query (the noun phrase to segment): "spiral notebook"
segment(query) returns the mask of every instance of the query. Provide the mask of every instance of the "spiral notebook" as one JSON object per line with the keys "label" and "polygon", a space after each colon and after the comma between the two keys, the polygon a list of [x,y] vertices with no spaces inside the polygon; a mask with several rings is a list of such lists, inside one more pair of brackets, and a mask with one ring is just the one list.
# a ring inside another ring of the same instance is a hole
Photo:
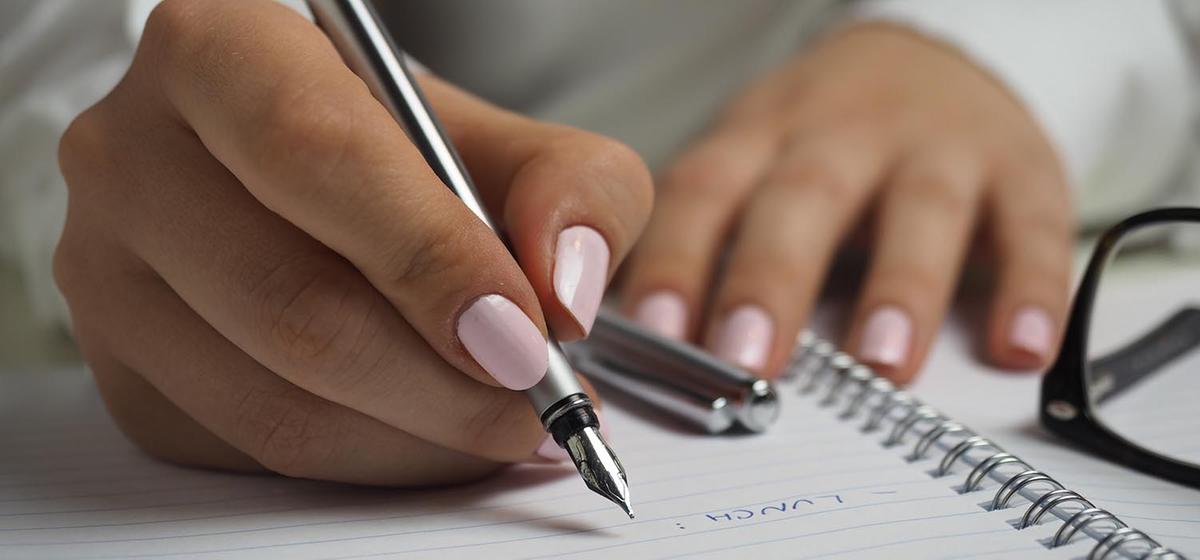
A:
{"label": "spiral notebook", "polygon": [[[385,491],[264,476],[241,476],[172,467],[141,456],[110,423],[84,371],[68,371],[53,375],[0,375],[0,558],[339,558],[861,558],[994,558],[1169,557],[1147,537],[1102,508],[1090,508],[1085,495],[1067,489],[1042,472],[853,364],[828,346],[814,343],[815,349],[798,355],[789,378],[778,385],[784,413],[767,435],[704,437],[611,404],[605,411],[614,444],[629,469],[637,518],[632,520],[584,489],[570,467],[520,466],[479,484],[427,491]],[[1193,527],[1199,507],[1169,501],[1185,494],[1172,485],[1140,486],[1133,503],[1162,502],[1176,523]]]}

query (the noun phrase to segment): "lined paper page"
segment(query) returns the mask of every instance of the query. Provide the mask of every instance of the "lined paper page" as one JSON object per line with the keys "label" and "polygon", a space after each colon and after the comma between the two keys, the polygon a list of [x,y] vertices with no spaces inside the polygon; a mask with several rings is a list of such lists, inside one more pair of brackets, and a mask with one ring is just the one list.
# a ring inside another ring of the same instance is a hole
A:
{"label": "lined paper page", "polygon": [[423,558],[427,557],[730,558],[747,556],[805,558],[880,556],[937,558],[1004,557],[1064,558],[1080,554],[1079,546],[1049,552],[1036,540],[1053,527],[1017,532],[1008,525],[1014,511],[987,512],[977,504],[989,496],[956,494],[945,479],[934,480],[924,473],[928,466],[905,463],[900,450],[885,448],[809,400],[797,401],[793,387],[783,387],[784,413],[779,424],[767,435],[717,438],[687,435],[609,407],[605,416],[613,425],[613,443],[629,470],[637,519],[628,520],[619,510],[587,491],[570,467],[520,467],[482,483],[460,488],[414,492],[357,488],[272,477],[238,476],[171,467],[143,458],[114,430],[81,372],[65,372],[56,376],[0,376],[0,450],[0,558]]}
{"label": "lined paper page", "polygon": [[[1161,543],[1190,557],[1200,558],[1200,491],[1137,473],[1072,448],[1040,427],[1037,418],[1041,378],[1036,375],[1016,375],[983,366],[964,350],[974,343],[961,323],[946,325],[932,350],[925,371],[911,391],[954,419],[961,420],[1070,488],[1079,492],[1099,506],[1110,511],[1132,526],[1149,534]],[[1158,402],[1127,403],[1139,406],[1146,430],[1159,432],[1145,435],[1167,438],[1180,437],[1200,446],[1200,441],[1193,432],[1176,433],[1165,419],[1179,402],[1194,403],[1194,393],[1178,392],[1174,397]],[[1146,283],[1129,282],[1126,294],[1131,302],[1153,297],[1172,299],[1179,293],[1192,294],[1200,278],[1193,276],[1159,276],[1154,279],[1154,290],[1145,290]],[[1132,317],[1140,311],[1132,304],[1126,311]]]}

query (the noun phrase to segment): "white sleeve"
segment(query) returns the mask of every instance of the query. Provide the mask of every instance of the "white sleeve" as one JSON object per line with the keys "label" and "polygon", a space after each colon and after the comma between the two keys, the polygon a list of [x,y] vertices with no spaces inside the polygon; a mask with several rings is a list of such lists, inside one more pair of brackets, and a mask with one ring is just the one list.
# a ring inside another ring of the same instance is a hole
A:
{"label": "white sleeve", "polygon": [[40,329],[65,322],[67,313],[51,277],[51,258],[65,218],[66,189],[57,164],[57,144],[62,133],[75,115],[101,98],[119,80],[129,63],[134,47],[129,31],[131,1],[75,2],[32,0],[6,0],[0,4],[0,73],[4,84],[0,89],[0,265],[17,272],[36,324],[22,327]]}
{"label": "white sleeve", "polygon": [[1108,220],[1165,200],[1192,148],[1197,91],[1186,42],[1166,0],[865,0],[856,6],[856,18],[894,22],[953,46],[1006,84],[1031,112],[1057,150],[1064,170],[1075,190],[1080,216],[1085,223]]}
{"label": "white sleeve", "polygon": [[[15,269],[32,311],[32,328],[43,329],[67,323],[68,313],[52,279],[52,257],[65,217],[67,190],[57,164],[57,147],[60,136],[75,116],[102,98],[119,80],[130,64],[145,21],[159,0],[58,1],[36,0],[1,0],[0,5],[0,165],[0,273]],[[281,0],[306,15],[302,0]]]}

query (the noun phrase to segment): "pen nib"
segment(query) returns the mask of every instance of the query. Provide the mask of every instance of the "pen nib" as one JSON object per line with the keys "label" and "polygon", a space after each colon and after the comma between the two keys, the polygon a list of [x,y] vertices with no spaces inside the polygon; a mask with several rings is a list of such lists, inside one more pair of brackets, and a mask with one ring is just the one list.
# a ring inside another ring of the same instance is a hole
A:
{"label": "pen nib", "polygon": [[566,442],[566,450],[571,457],[586,485],[593,491],[620,506],[632,519],[634,515],[631,510],[628,484],[625,472],[619,461],[595,427],[587,427],[569,436]]}

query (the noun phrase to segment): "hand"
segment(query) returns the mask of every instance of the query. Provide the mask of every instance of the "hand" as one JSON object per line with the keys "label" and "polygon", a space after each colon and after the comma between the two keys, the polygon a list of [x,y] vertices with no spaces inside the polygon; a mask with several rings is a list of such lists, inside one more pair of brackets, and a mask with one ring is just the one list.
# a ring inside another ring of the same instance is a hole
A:
{"label": "hand", "polygon": [[[980,226],[996,257],[998,275],[986,333],[988,354],[997,364],[1017,369],[1044,365],[1057,347],[1069,291],[1072,227],[1068,195],[1055,153],[1029,114],[1000,85],[949,48],[884,24],[861,24],[826,39],[747,90],[730,105],[707,134],[684,152],[664,175],[655,214],[630,263],[624,298],[627,313],[667,335],[701,340],[718,355],[771,377],[783,366],[838,246],[864,216],[870,221],[861,228],[872,234],[873,252],[863,289],[844,344],[857,356],[894,380],[907,382],[921,364],[944,315],[974,231]],[[721,277],[714,278],[717,259],[728,246],[728,261]]]}
{"label": "hand", "polygon": [[70,305],[79,344],[116,421],[132,439],[154,456],[185,464],[244,470],[267,469],[292,476],[372,484],[426,485],[476,478],[508,462],[536,460],[546,436],[521,390],[533,385],[545,371],[547,323],[562,338],[578,338],[588,330],[607,279],[640,232],[652,201],[649,177],[636,155],[615,142],[568,128],[541,124],[497,109],[429,77],[423,84],[495,215],[505,226],[516,257],[434,175],[399,126],[349,70],[317,27],[273,1],[166,1],[153,12],[129,74],[104,100],[77,118],[62,140],[60,161],[71,191],[67,224],[56,255],[56,277]]}

